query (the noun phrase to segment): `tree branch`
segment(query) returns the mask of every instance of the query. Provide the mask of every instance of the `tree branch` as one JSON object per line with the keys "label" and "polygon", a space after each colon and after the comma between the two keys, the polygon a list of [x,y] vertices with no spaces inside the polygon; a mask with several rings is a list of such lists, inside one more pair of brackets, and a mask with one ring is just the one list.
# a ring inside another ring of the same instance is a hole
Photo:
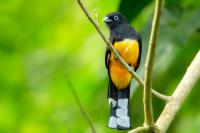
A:
{"label": "tree branch", "polygon": [[167,103],[165,107],[157,121],[156,124],[160,131],[160,133],[165,133],[169,127],[174,118],[176,114],[179,110],[182,104],[186,98],[189,94],[193,87],[200,77],[200,50],[199,50],[196,56],[188,68],[184,76],[174,92],[172,96],[174,98],[169,102]]}
{"label": "tree branch", "polygon": [[[78,3],[81,8],[86,16],[95,28],[100,35],[101,37],[104,41],[109,49],[110,50],[114,53],[115,56],[124,67],[131,73],[138,83],[142,86],[144,86],[144,82],[142,78],[125,62],[114,47],[113,46],[109,40],[108,40],[100,29],[96,22],[93,19],[86,8],[83,4],[81,0],[77,0]],[[170,97],[159,93],[152,89],[151,92],[157,97],[163,100],[168,101],[170,100]]]}
{"label": "tree branch", "polygon": [[151,33],[150,38],[149,45],[145,67],[144,85],[144,93],[143,97],[144,107],[144,114],[145,118],[144,125],[146,125],[152,127],[154,126],[153,114],[152,103],[151,95],[152,79],[152,75],[153,65],[155,50],[156,44],[156,40],[158,32],[160,22],[160,18],[162,11],[163,0],[156,0],[156,3],[154,17],[153,19]]}
{"label": "tree branch", "polygon": [[91,129],[92,133],[96,133],[96,131],[94,127],[93,123],[88,114],[85,110],[82,104],[81,103],[81,102],[77,93],[76,90],[71,82],[67,76],[66,74],[66,80],[68,85],[71,90],[73,95],[80,110],[80,111],[85,119],[89,125]]}
{"label": "tree branch", "polygon": [[148,127],[138,127],[128,132],[129,133],[137,133],[146,131],[150,128]]}

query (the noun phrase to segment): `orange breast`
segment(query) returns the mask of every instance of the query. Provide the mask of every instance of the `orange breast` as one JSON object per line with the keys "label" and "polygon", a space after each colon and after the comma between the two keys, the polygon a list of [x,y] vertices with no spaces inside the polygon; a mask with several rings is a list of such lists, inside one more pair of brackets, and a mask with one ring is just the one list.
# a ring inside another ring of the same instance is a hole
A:
{"label": "orange breast", "polygon": [[[121,90],[126,88],[130,83],[132,76],[115,58],[113,53],[111,53],[111,55],[109,65],[109,70],[111,78],[112,81],[117,88],[117,89]],[[127,63],[133,67],[135,67],[137,64],[138,59],[139,55],[139,45],[137,41],[135,40],[123,40],[125,41],[116,42],[115,41],[114,46],[118,51],[120,55]]]}

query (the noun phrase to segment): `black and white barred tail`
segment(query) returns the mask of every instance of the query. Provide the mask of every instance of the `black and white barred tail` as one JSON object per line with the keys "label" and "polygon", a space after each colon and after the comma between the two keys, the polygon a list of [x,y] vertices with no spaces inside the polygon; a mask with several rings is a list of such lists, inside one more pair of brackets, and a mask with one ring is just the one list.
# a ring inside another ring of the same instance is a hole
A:
{"label": "black and white barred tail", "polygon": [[129,111],[130,93],[130,85],[126,86],[128,87],[122,90],[117,90],[115,86],[113,84],[111,80],[109,83],[108,95],[108,99],[110,104],[110,115],[108,123],[107,127],[108,126],[110,128],[124,130],[129,129],[131,128],[130,117]]}

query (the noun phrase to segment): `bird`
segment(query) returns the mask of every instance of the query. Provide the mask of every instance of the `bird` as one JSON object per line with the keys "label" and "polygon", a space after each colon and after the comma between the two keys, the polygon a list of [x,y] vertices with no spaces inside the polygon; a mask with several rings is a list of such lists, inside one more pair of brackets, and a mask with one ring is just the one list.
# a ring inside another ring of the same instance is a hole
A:
{"label": "bird", "polygon": [[[120,63],[112,52],[107,48],[106,47],[105,58],[105,65],[108,71],[109,82],[108,85],[108,95],[107,97],[110,104],[110,114],[108,122],[107,127],[110,128],[121,130],[127,130],[131,128],[130,115],[130,85],[132,78],[132,76],[124,66]],[[110,32],[110,35],[109,40],[122,58],[126,63],[136,71],[139,66],[141,58],[142,46],[142,39],[140,33],[135,30],[128,22],[124,15],[119,12],[112,12],[107,14],[103,20],[103,21],[108,28]]]}

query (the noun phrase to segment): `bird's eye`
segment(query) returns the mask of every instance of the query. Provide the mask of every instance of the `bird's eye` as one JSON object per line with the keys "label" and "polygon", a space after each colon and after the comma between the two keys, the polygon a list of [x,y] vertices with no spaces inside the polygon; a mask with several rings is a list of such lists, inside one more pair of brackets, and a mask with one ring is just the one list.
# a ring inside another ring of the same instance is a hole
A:
{"label": "bird's eye", "polygon": [[118,16],[114,16],[114,20],[117,20],[115,21],[119,20],[119,17]]}

